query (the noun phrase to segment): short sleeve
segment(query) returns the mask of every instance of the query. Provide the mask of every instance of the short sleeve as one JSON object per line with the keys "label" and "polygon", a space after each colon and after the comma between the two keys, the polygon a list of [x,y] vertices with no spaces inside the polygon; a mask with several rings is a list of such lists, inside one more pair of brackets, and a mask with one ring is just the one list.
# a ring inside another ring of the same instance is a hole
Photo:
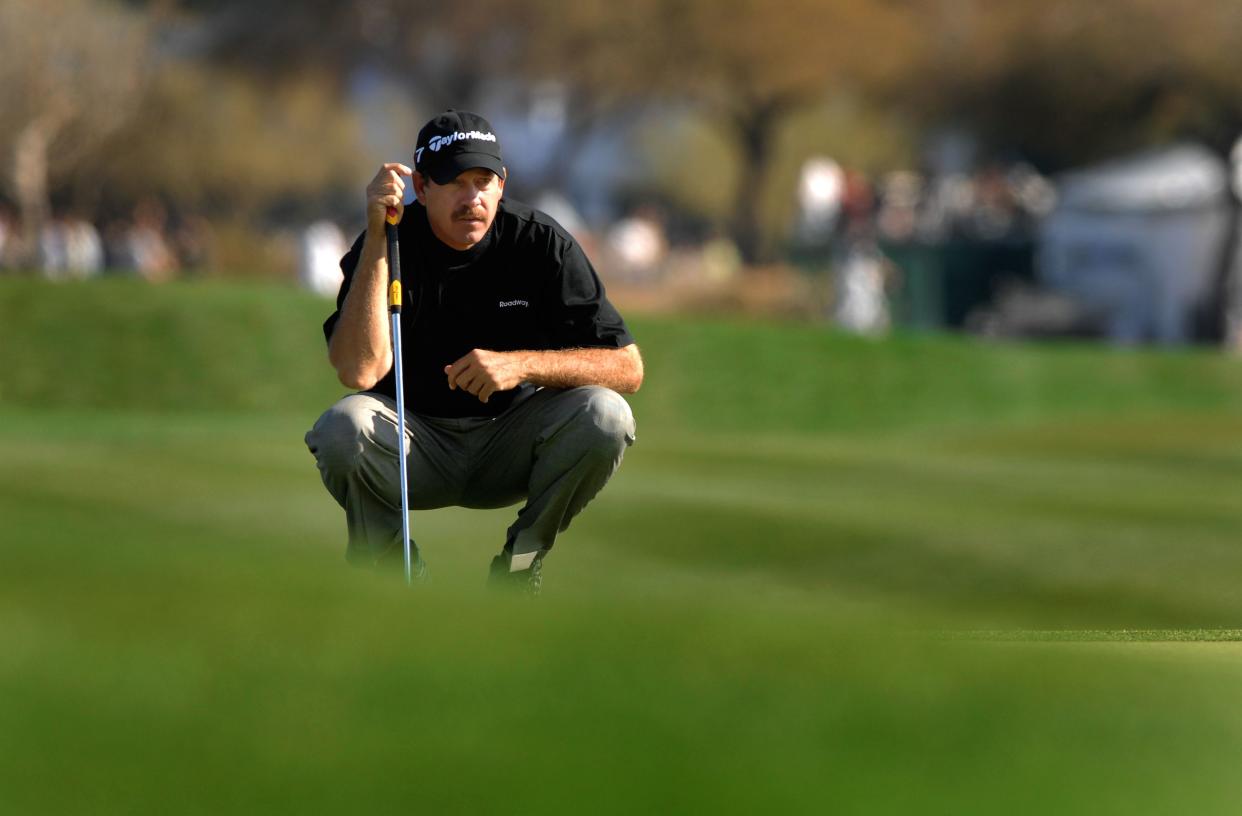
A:
{"label": "short sleeve", "polygon": [[563,247],[551,298],[556,305],[552,339],[559,348],[600,347],[621,348],[635,342],[619,312],[608,299],[602,281],[578,244],[570,239]]}
{"label": "short sleeve", "polygon": [[365,237],[365,231],[357,238],[348,252],[342,258],[340,262],[343,278],[336,300],[336,309],[323,324],[324,340],[329,341],[337,323],[340,317],[340,312],[352,281],[353,276],[360,258]]}

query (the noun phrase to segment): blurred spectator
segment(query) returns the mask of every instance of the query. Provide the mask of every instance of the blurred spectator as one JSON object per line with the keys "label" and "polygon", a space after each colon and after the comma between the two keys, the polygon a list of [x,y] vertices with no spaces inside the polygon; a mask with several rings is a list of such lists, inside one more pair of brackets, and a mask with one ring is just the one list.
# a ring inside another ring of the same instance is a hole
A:
{"label": "blurred spectator", "polygon": [[70,277],[77,278],[95,277],[102,272],[104,259],[103,245],[98,231],[92,223],[79,216],[71,216],[61,221],[64,242],[66,271]]}
{"label": "blurred spectator", "polygon": [[864,242],[856,242],[845,254],[843,262],[837,266],[837,280],[834,319],[837,324],[849,331],[865,335],[880,335],[886,333],[891,325],[886,287],[886,263],[882,255],[875,246]]}
{"label": "blurred spectator", "polygon": [[924,196],[924,186],[922,178],[918,174],[908,171],[900,171],[889,174],[881,185],[881,202],[877,218],[877,231],[883,239],[899,242],[915,240],[919,214],[919,208]]}
{"label": "blurred spectator", "polygon": [[298,274],[300,283],[309,290],[326,297],[337,297],[343,278],[340,262],[349,248],[343,233],[337,225],[327,220],[320,220],[309,225],[301,231],[298,241]]}
{"label": "blurred spectator", "polygon": [[925,235],[935,241],[946,241],[952,239],[969,237],[972,212],[977,199],[971,177],[963,173],[954,173],[935,178],[930,192],[929,209],[933,218]]}
{"label": "blurred spectator", "polygon": [[103,237],[105,260],[105,267],[112,271],[120,273],[131,273],[135,271],[137,266],[129,239],[130,226],[127,221],[114,219],[105,224],[103,230]]}
{"label": "blurred spectator", "polygon": [[161,203],[153,198],[146,198],[134,208],[133,222],[129,227],[125,237],[133,271],[146,280],[156,282],[170,280],[177,268],[177,262],[166,238],[167,212]]}
{"label": "blurred spectator", "polygon": [[8,208],[0,204],[0,270],[9,268],[9,254],[11,238],[15,233],[15,224]]}
{"label": "blurred spectator", "polygon": [[1016,203],[1003,170],[994,164],[977,172],[972,181],[973,190],[971,211],[968,216],[969,232],[976,238],[983,240],[999,240],[1010,236],[1015,229],[1018,216]]}
{"label": "blurred spectator", "polygon": [[1056,190],[1052,182],[1041,174],[1031,165],[1024,163],[1019,163],[1008,169],[1007,179],[1021,213],[1023,213],[1026,227],[1032,228],[1034,222],[1050,214],[1055,207],[1057,198]]}
{"label": "blurred spectator", "polygon": [[203,216],[190,215],[182,218],[181,222],[174,235],[174,242],[178,264],[185,273],[197,275],[206,270],[211,264],[212,231],[209,222]]}
{"label": "blurred spectator", "polygon": [[661,265],[667,254],[668,248],[663,225],[651,208],[641,208],[629,216],[615,223],[609,230],[606,237],[607,250],[620,277],[634,282],[647,282],[659,276]]}
{"label": "blurred spectator", "polygon": [[846,237],[851,241],[869,238],[873,234],[874,220],[876,212],[876,197],[870,181],[862,172],[851,169],[845,171],[841,202],[841,206],[843,222],[842,226]]}
{"label": "blurred spectator", "polygon": [[59,217],[52,217],[47,220],[40,232],[38,250],[38,265],[41,272],[45,277],[51,280],[63,280],[68,277],[66,271],[67,263],[67,251],[66,232],[63,223]]}

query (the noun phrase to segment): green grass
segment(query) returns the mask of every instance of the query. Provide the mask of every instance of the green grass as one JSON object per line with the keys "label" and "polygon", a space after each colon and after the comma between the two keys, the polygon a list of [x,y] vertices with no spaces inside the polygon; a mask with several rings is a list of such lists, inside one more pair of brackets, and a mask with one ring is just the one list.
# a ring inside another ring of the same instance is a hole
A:
{"label": "green grass", "polygon": [[1178,643],[1201,642],[1242,642],[1242,629],[1183,629],[1161,630],[1123,630],[1004,630],[969,632],[947,632],[943,634],[946,638],[1013,641],[1124,643]]}
{"label": "green grass", "polygon": [[547,566],[545,596],[537,603],[485,594],[481,580],[512,511],[417,513],[412,526],[432,565],[433,583],[411,593],[397,579],[344,566],[342,514],[323,490],[300,436],[338,391],[322,355],[323,302],[289,290],[204,284],[151,287],[116,282],[58,287],[0,279],[0,762],[0,813],[442,812],[635,813],[1233,813],[1242,791],[1234,766],[1242,735],[1236,691],[1242,681],[1242,383],[1234,360],[1206,353],[1119,352],[1087,347],[990,346],[934,336],[863,342],[811,326],[635,319],[648,364],[647,386],[633,399],[640,436],[616,479],[568,532]]}

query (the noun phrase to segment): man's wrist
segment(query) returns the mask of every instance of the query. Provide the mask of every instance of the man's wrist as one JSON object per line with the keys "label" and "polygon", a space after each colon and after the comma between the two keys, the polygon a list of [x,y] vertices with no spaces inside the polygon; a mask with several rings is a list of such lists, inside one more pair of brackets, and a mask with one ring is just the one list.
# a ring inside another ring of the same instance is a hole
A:
{"label": "man's wrist", "polygon": [[369,224],[365,234],[362,251],[362,258],[369,266],[373,266],[380,261],[387,259],[387,249],[386,236],[382,225],[374,231]]}
{"label": "man's wrist", "polygon": [[518,378],[520,382],[532,382],[538,374],[538,365],[537,365],[539,353],[534,351],[519,351],[513,353],[518,369]]}

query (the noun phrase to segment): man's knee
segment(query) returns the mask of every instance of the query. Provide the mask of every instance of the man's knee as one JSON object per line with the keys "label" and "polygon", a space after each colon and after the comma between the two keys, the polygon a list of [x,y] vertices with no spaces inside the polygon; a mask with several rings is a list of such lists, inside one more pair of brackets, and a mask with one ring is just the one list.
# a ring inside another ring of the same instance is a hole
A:
{"label": "man's knee", "polygon": [[363,395],[352,395],[337,402],[324,413],[306,436],[307,446],[316,458],[321,469],[334,473],[345,473],[357,467],[374,424],[375,410],[374,399]]}
{"label": "man's knee", "polygon": [[629,405],[621,395],[605,387],[592,386],[582,389],[586,392],[583,410],[580,416],[583,426],[588,430],[593,450],[611,457],[619,456],[627,446],[633,443],[635,436],[635,422]]}

